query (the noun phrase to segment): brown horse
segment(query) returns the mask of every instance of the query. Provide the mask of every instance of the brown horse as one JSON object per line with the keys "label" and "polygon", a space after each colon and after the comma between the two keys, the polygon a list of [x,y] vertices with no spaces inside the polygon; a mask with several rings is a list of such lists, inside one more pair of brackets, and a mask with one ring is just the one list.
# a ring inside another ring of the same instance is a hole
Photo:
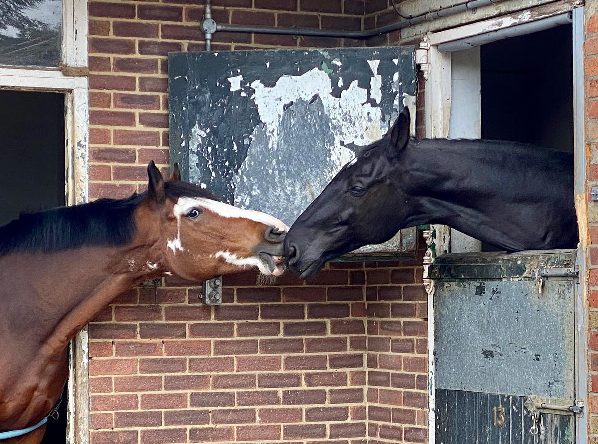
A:
{"label": "brown horse", "polygon": [[182,182],[177,167],[170,181],[165,182],[152,161],[148,167],[148,191],[122,200],[103,199],[87,204],[24,215],[0,229],[0,411],[0,437],[5,439],[2,443],[40,443],[45,430],[44,419],[58,402],[67,377],[67,348],[74,335],[117,296],[143,281],[173,274],[192,281],[202,281],[219,275],[237,272],[247,267],[258,267],[263,274],[280,275],[283,271],[280,258],[286,226],[280,221],[266,214],[236,208],[217,201],[208,193],[197,186]]}

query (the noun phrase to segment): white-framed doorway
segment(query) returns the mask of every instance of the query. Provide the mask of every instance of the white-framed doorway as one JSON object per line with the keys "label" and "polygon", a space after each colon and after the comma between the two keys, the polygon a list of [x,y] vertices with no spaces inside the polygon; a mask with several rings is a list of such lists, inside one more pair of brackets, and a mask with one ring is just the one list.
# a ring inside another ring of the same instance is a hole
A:
{"label": "white-framed doorway", "polygon": [[[477,138],[482,136],[480,120],[481,109],[479,67],[479,46],[509,37],[529,34],[561,25],[571,23],[572,35],[573,101],[573,142],[575,162],[575,192],[577,204],[583,206],[585,201],[584,94],[583,67],[584,19],[584,9],[573,1],[560,1],[444,31],[427,34],[420,47],[427,50],[427,65],[423,68],[427,76],[425,90],[425,116],[426,138],[448,138],[452,137]],[[575,359],[576,399],[587,402],[587,311],[584,304],[585,294],[585,245],[581,244],[578,253],[579,280],[575,311],[576,324]],[[434,306],[432,289],[428,302],[429,348],[429,442],[435,443],[435,417]],[[444,226],[434,226],[436,252],[448,252],[457,245],[460,251],[479,251],[479,245],[469,239],[460,239],[455,243],[456,234]],[[584,444],[587,440],[588,414],[577,415],[576,426],[576,442]],[[579,228],[581,240],[585,239],[584,222],[580,219]],[[585,213],[578,208],[578,212],[582,217]]]}
{"label": "white-framed doorway", "polygon": [[[60,63],[57,67],[0,66],[0,89],[21,92],[50,93],[61,93],[64,97],[64,157],[65,161],[64,188],[65,202],[70,205],[88,202],[88,77],[88,51],[87,47],[88,25],[87,0],[62,0],[62,34]],[[71,344],[69,374],[66,442],[70,444],[87,444],[89,440],[88,340],[86,329],[79,333]]]}

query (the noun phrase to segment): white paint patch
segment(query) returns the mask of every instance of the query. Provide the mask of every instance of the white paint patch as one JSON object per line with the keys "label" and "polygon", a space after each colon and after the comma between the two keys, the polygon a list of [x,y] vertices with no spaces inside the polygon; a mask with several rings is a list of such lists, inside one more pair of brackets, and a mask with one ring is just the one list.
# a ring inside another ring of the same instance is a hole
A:
{"label": "white paint patch", "polygon": [[243,78],[242,74],[237,76],[228,78],[229,83],[231,84],[230,89],[231,92],[237,91],[241,89],[241,82]]}
{"label": "white paint patch", "polygon": [[[200,198],[180,197],[174,207],[174,214],[180,220],[181,216],[187,214],[189,210],[195,207],[200,207],[215,213],[224,218],[236,218],[247,219],[267,225],[275,227],[280,230],[284,231],[288,231],[289,227],[281,221],[274,217],[264,213],[256,211],[242,209],[217,201],[205,198]],[[179,242],[180,240],[180,231],[179,233]]]}
{"label": "white paint patch", "polygon": [[19,29],[15,27],[10,25],[6,25],[4,28],[0,29],[0,35],[11,38],[18,38],[20,35],[20,31]]}
{"label": "white paint patch", "polygon": [[371,82],[370,97],[375,100],[380,105],[382,98],[382,89],[381,91],[382,84],[382,80],[381,75],[378,74],[378,67],[380,63],[380,60],[367,60],[368,63],[373,74],[375,74],[371,78]]}

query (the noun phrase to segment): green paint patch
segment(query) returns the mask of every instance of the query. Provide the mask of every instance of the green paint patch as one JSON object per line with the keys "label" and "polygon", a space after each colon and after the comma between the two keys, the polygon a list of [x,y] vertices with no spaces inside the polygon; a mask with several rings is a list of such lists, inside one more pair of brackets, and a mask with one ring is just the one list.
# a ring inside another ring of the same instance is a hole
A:
{"label": "green paint patch", "polygon": [[320,66],[320,69],[330,76],[333,72],[332,68],[328,66],[328,64],[324,61],[323,60]]}

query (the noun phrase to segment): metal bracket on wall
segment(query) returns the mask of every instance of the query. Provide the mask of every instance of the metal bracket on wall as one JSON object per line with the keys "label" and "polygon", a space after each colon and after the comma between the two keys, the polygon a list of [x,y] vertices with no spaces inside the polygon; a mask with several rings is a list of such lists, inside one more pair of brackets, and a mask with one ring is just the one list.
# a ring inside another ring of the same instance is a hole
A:
{"label": "metal bracket on wall", "polygon": [[204,282],[202,287],[203,301],[206,305],[218,305],[222,304],[222,276],[217,277]]}
{"label": "metal bracket on wall", "polygon": [[591,190],[591,198],[593,202],[594,202],[598,201],[598,187],[592,187]]}

